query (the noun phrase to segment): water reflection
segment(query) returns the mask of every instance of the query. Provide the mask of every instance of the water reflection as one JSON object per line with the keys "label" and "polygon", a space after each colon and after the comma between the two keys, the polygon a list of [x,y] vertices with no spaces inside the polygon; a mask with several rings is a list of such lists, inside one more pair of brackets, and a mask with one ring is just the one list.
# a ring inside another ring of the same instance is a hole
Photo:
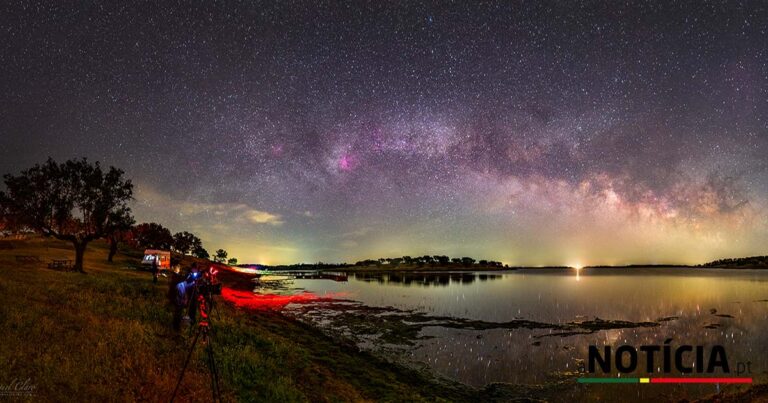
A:
{"label": "water reflection", "polygon": [[[497,382],[538,385],[576,376],[575,371],[587,356],[587,346],[660,345],[670,338],[674,345],[685,344],[707,346],[724,345],[731,363],[751,361],[756,383],[768,381],[768,338],[763,336],[768,324],[768,272],[751,270],[730,271],[726,270],[665,268],[639,269],[585,269],[525,270],[503,273],[430,273],[360,274],[350,275],[348,283],[297,281],[300,286],[319,293],[345,291],[355,300],[372,307],[394,307],[401,310],[412,310],[435,316],[462,318],[490,322],[503,322],[520,319],[550,323],[564,323],[596,319],[659,323],[657,327],[605,330],[590,333],[550,337],[547,329],[499,329],[473,330],[434,326],[423,328],[416,344],[408,349],[407,355],[412,361],[424,363],[439,374],[476,386]],[[654,386],[625,386],[611,388],[583,388],[569,392],[575,400],[596,394],[608,399],[689,398],[717,392],[718,385]],[[667,376],[658,369],[652,376]],[[629,376],[649,376],[646,372]]]}

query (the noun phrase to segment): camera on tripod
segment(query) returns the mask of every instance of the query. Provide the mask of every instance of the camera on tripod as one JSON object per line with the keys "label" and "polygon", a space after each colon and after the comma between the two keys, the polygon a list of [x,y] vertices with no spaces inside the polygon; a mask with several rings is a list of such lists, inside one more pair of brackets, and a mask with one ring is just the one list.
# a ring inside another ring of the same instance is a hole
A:
{"label": "camera on tripod", "polygon": [[194,319],[195,312],[199,311],[200,319],[197,325],[197,331],[191,345],[171,398],[171,403],[175,399],[196,344],[201,337],[206,346],[206,350],[210,372],[212,393],[214,402],[222,402],[219,381],[219,375],[216,365],[211,336],[212,328],[209,315],[215,305],[213,295],[222,295],[222,285],[217,278],[218,271],[211,265],[207,270],[200,272],[195,270],[189,273],[186,283],[191,283],[192,291],[192,296],[189,301],[190,317]]}
{"label": "camera on tripod", "polygon": [[193,272],[189,274],[189,278],[194,281],[194,285],[198,294],[203,295],[221,295],[222,291],[222,284],[218,281],[217,276],[218,271],[212,266],[201,273],[199,272]]}
{"label": "camera on tripod", "polygon": [[205,281],[197,285],[198,292],[204,295],[222,295],[222,283],[218,283],[212,284]]}

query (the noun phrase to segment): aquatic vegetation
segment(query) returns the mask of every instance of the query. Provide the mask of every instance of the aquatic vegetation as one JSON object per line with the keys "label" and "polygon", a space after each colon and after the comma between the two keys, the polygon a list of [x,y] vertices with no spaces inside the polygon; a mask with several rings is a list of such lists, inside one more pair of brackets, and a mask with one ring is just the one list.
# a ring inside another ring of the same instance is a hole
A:
{"label": "aquatic vegetation", "polygon": [[355,301],[347,300],[326,301],[314,299],[311,304],[304,301],[297,301],[286,311],[289,315],[302,320],[308,320],[326,330],[354,340],[358,342],[374,342],[378,344],[412,346],[419,340],[431,338],[420,334],[424,328],[433,327],[481,331],[496,329],[509,329],[549,330],[550,332],[537,335],[533,338],[557,336],[564,337],[583,334],[589,334],[602,330],[655,327],[660,326],[660,322],[635,322],[620,320],[606,320],[596,317],[591,320],[583,320],[564,323],[551,323],[521,319],[502,322],[497,322],[442,316],[435,316],[413,310],[404,310],[393,307],[371,307]]}

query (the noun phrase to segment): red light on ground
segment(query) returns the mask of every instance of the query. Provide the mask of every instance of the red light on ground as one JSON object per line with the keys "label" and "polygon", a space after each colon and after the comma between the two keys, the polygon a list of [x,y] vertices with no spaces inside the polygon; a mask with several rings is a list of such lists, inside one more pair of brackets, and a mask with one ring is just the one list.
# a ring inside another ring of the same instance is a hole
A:
{"label": "red light on ground", "polygon": [[232,303],[239,308],[262,310],[279,310],[292,303],[305,303],[317,301],[326,301],[336,299],[346,295],[341,293],[331,294],[327,294],[321,297],[314,293],[310,292],[304,292],[294,295],[256,294],[251,292],[234,290],[230,288],[222,288],[222,297],[227,301]]}
{"label": "red light on ground", "polygon": [[677,384],[686,383],[752,383],[752,378],[740,378],[736,377],[726,378],[686,378],[681,377],[677,378],[651,378],[649,383],[673,383]]}

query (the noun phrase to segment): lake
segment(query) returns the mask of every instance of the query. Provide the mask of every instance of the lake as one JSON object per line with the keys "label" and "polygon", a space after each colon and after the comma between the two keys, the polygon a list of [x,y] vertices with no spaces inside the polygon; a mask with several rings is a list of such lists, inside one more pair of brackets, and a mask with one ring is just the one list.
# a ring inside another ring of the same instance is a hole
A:
{"label": "lake", "polygon": [[[387,354],[416,367],[421,366],[440,376],[478,387],[497,382],[524,385],[572,385],[587,357],[588,346],[651,345],[662,345],[669,338],[671,345],[725,346],[732,374],[701,374],[697,376],[735,376],[736,362],[750,362],[754,382],[765,382],[768,365],[768,271],[673,268],[641,268],[623,269],[587,268],[583,269],[529,269],[500,272],[450,272],[442,273],[350,274],[344,282],[322,279],[295,279],[291,287],[330,298],[313,303],[290,304],[284,309],[288,314],[354,340],[362,347]],[[660,396],[672,399],[701,396],[717,392],[723,384],[700,385],[579,385],[564,393],[570,398],[590,396],[647,398]],[[627,377],[678,376],[661,372],[661,363],[653,374],[645,373],[645,360],[641,354],[637,373],[621,375]],[[595,330],[584,324],[614,327],[606,330]],[[618,376],[598,373],[591,376]]]}

